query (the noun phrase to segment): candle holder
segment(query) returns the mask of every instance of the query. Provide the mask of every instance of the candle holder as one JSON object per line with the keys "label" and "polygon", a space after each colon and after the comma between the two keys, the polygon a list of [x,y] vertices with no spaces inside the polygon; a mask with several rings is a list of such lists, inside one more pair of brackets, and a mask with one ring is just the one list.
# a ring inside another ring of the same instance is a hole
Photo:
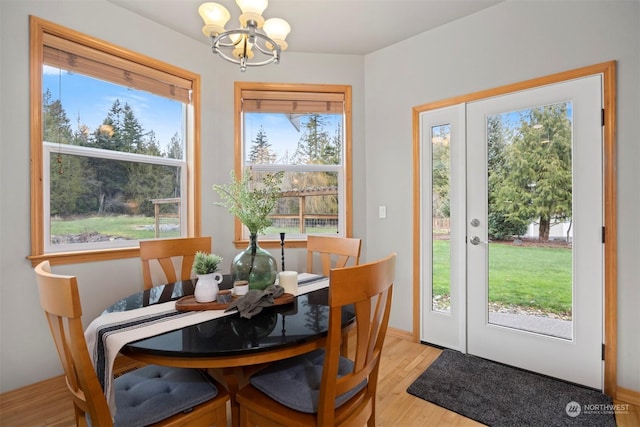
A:
{"label": "candle holder", "polygon": [[279,232],[280,236],[281,254],[281,267],[282,267],[281,271],[285,271],[285,262],[284,249],[285,233],[283,232]]}

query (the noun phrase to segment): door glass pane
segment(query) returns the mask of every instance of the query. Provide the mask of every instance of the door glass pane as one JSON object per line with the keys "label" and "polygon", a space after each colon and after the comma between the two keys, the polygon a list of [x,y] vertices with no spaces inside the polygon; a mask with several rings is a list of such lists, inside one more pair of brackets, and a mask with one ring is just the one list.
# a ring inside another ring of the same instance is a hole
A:
{"label": "door glass pane", "polygon": [[437,311],[450,312],[450,264],[451,260],[450,245],[450,151],[449,147],[451,128],[449,124],[435,126],[431,128],[432,190],[432,310]]}
{"label": "door glass pane", "polygon": [[489,255],[488,294],[489,323],[567,339],[572,339],[573,284],[572,273],[572,103],[565,102],[488,116],[487,127]]}

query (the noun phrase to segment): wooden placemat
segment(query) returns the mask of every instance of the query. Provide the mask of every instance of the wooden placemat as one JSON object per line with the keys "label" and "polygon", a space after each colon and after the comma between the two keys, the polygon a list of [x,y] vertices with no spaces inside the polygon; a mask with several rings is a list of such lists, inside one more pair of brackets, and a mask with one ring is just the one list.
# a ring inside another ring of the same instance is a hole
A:
{"label": "wooden placemat", "polygon": [[[195,300],[195,296],[191,295],[183,297],[176,301],[176,310],[181,311],[191,311],[214,310],[224,310],[228,307],[230,303],[220,303],[216,301],[205,303],[200,303]],[[290,303],[295,299],[294,295],[289,293],[285,293],[279,297],[274,299],[274,306],[282,305]],[[234,296],[234,299],[239,298]]]}

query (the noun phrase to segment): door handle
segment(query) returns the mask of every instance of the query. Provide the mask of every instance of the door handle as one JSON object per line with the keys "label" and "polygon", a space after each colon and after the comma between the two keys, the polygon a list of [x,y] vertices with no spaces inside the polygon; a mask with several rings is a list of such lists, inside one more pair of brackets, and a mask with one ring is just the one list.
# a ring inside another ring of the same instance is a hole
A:
{"label": "door handle", "polygon": [[470,243],[473,245],[477,245],[481,242],[479,237],[475,236],[474,236],[470,239]]}

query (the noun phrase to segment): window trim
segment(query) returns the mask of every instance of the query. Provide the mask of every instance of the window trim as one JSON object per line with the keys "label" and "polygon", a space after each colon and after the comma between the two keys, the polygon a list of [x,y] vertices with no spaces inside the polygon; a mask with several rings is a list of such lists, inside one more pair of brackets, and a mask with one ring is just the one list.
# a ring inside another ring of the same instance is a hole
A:
{"label": "window trim", "polygon": [[47,35],[54,36],[128,62],[135,63],[175,76],[191,83],[191,104],[186,107],[192,111],[188,116],[187,127],[192,130],[185,140],[187,156],[186,208],[187,236],[199,236],[201,231],[200,211],[201,207],[200,172],[200,76],[194,73],[101,40],[30,15],[30,158],[31,194],[30,200],[31,216],[31,255],[27,256],[33,267],[43,260],[49,260],[52,265],[57,265],[139,257],[139,247],[114,248],[66,252],[45,253],[44,206],[44,177],[42,111],[42,67],[44,63],[44,46]]}
{"label": "window trim", "polygon": [[[242,176],[243,154],[243,143],[242,136],[243,120],[242,97],[244,91],[253,91],[251,95],[261,92],[287,92],[298,93],[306,99],[314,99],[312,93],[319,93],[323,94],[338,93],[344,97],[344,157],[343,161],[344,181],[345,219],[345,237],[352,237],[353,230],[352,175],[352,89],[350,85],[315,84],[291,84],[248,82],[235,82],[234,94],[234,169],[236,176]],[[249,241],[242,238],[242,223],[234,217],[234,244],[236,248],[245,248]],[[289,241],[285,241],[285,248],[306,248],[306,238]],[[260,247],[273,248],[280,247],[280,241],[271,239],[260,240]]]}

